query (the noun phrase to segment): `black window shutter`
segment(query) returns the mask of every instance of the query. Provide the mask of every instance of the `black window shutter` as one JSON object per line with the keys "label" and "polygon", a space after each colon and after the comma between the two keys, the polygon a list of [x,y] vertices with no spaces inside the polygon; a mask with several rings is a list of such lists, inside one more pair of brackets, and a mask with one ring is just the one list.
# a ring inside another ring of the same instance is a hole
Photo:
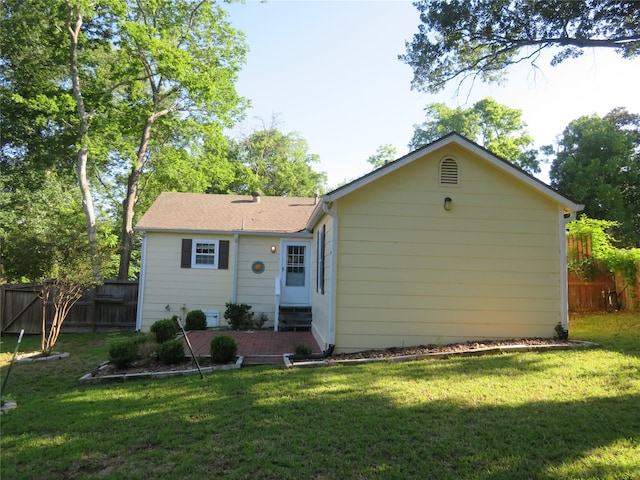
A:
{"label": "black window shutter", "polygon": [[218,265],[218,269],[228,269],[229,263],[229,254],[230,242],[227,240],[219,240],[219,252]]}
{"label": "black window shutter", "polygon": [[182,239],[181,260],[181,268],[191,268],[192,246],[192,239]]}

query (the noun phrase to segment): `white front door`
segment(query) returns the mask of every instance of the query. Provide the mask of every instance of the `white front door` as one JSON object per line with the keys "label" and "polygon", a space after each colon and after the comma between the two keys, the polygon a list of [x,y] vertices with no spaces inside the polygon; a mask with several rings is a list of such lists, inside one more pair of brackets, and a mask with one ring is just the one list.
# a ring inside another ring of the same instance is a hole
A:
{"label": "white front door", "polygon": [[280,304],[285,305],[308,306],[310,297],[310,266],[311,242],[289,241],[283,241],[281,251],[281,293]]}

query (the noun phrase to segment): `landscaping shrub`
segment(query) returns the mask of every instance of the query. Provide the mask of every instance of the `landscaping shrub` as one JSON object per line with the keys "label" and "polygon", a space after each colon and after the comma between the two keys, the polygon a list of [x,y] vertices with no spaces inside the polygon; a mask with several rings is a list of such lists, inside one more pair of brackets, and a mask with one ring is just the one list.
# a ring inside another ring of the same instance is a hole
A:
{"label": "landscaping shrub", "polygon": [[261,329],[269,319],[266,313],[262,312],[261,312],[258,317],[258,318],[255,322],[256,327]]}
{"label": "landscaping shrub", "polygon": [[155,335],[156,341],[161,344],[169,340],[173,339],[178,331],[176,327],[175,321],[172,319],[162,319],[164,320],[159,320],[153,323],[150,328],[151,332]]}
{"label": "landscaping shrub", "polygon": [[201,310],[193,310],[187,313],[185,324],[185,330],[206,330],[207,326],[206,317],[205,313]]}
{"label": "landscaping shrub", "polygon": [[234,361],[236,357],[238,347],[235,339],[229,336],[223,335],[215,336],[211,339],[210,347],[211,359],[214,364],[225,364]]}
{"label": "landscaping shrub", "polygon": [[223,317],[228,320],[229,323],[234,330],[244,330],[254,328],[254,313],[250,311],[253,306],[246,304],[226,303],[226,309]]}
{"label": "landscaping shrub", "polygon": [[181,363],[185,358],[183,343],[181,339],[172,339],[174,340],[169,340],[159,345],[157,352],[158,358],[161,362],[168,365],[173,364]]}
{"label": "landscaping shrub", "polygon": [[134,337],[114,337],[109,340],[109,358],[116,368],[125,368],[132,364],[136,360],[138,353],[138,345]]}
{"label": "landscaping shrub", "polygon": [[302,343],[295,345],[294,350],[295,354],[300,355],[307,356],[312,354],[312,349],[309,345]]}

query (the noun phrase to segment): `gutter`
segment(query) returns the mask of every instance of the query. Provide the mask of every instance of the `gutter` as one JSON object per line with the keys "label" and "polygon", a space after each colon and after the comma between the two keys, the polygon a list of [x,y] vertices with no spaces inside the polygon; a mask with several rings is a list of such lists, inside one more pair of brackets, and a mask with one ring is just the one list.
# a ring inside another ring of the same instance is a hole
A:
{"label": "gutter", "polygon": [[337,286],[337,271],[338,239],[338,218],[336,210],[332,202],[322,201],[322,211],[332,218],[331,247],[331,259],[330,264],[331,268],[330,287],[329,310],[327,341],[328,345],[335,345],[336,327],[336,308]]}
{"label": "gutter", "polygon": [[566,225],[576,218],[578,212],[584,210],[584,205],[574,204],[576,208],[566,211],[561,206],[559,209],[559,231],[560,269],[561,291],[560,300],[561,298],[561,325],[564,331],[568,334],[569,328],[568,295],[568,282],[567,249],[566,242],[567,244]]}
{"label": "gutter", "polygon": [[147,241],[147,237],[144,231],[141,231],[142,240],[141,253],[141,260],[137,302],[136,321],[136,326],[135,328],[137,332],[141,331],[142,325],[142,316],[144,305],[145,280],[146,278],[146,263]]}

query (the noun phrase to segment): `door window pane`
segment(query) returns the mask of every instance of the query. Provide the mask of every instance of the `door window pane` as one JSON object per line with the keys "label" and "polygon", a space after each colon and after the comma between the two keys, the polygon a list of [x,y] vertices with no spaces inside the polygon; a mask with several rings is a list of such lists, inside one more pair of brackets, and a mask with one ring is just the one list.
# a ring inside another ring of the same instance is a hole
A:
{"label": "door window pane", "polygon": [[287,250],[286,280],[285,282],[286,286],[305,286],[305,251],[306,247],[303,245],[288,245]]}

